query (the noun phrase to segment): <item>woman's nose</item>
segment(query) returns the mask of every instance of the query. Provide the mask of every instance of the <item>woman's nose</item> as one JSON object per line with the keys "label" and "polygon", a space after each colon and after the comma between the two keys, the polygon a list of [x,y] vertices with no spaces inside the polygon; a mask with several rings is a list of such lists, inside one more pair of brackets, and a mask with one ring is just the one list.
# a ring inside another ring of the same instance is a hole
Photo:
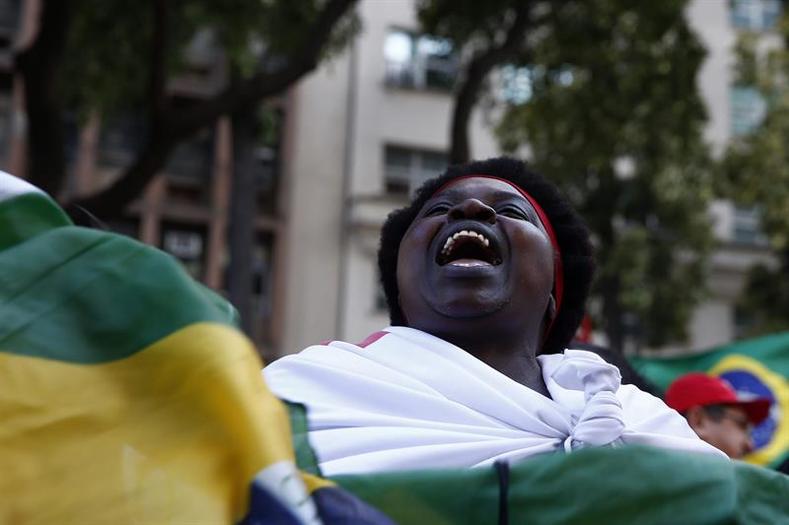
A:
{"label": "woman's nose", "polygon": [[451,208],[448,215],[451,220],[458,220],[467,219],[476,220],[493,224],[496,222],[496,214],[495,210],[478,199],[472,198],[461,201]]}

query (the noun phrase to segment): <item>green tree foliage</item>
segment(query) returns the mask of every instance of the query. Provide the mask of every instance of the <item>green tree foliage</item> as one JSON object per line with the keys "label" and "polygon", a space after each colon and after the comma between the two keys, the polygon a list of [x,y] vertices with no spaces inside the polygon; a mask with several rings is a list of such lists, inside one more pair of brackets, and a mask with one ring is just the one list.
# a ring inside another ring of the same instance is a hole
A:
{"label": "green tree foliage", "polygon": [[[156,10],[151,8],[151,2],[126,2],[118,0],[73,0],[73,18],[67,41],[63,67],[66,78],[77,79],[64,85],[69,107],[81,110],[97,110],[103,114],[134,109],[146,104],[153,57],[160,52],[163,56],[166,77],[170,78],[184,71],[189,65],[188,47],[199,31],[208,31],[215,50],[227,59],[229,69],[238,73],[240,78],[248,78],[262,69],[275,69],[283,66],[287,59],[303,45],[326,2],[315,0],[229,0],[221,2],[187,1],[167,2],[162,39],[155,39]],[[331,40],[321,54],[321,58],[343,47],[357,25],[356,17],[347,17],[338,22]]]}
{"label": "green tree foliage", "polygon": [[628,334],[639,344],[655,346],[684,338],[690,314],[704,293],[705,259],[713,244],[706,210],[712,195],[708,151],[701,137],[706,116],[695,82],[705,52],[683,16],[687,1],[586,0],[555,3],[545,9],[541,26],[529,36],[530,44],[517,65],[530,74],[531,96],[525,103],[508,105],[497,131],[505,150],[528,153],[534,167],[561,186],[593,230],[599,272],[593,291],[597,323],[606,330],[612,348],[621,350]]}
{"label": "green tree foliage", "polygon": [[468,128],[472,110],[484,89],[484,82],[491,71],[501,64],[514,59],[517,55],[528,49],[527,35],[540,25],[542,15],[550,11],[549,3],[524,0],[491,0],[482,2],[473,0],[418,0],[418,14],[423,30],[428,33],[450,39],[456,45],[458,53],[462,60],[462,70],[456,86],[450,125],[450,147],[449,158],[451,163],[466,163],[471,157]]}
{"label": "green tree foliage", "polygon": [[737,44],[736,78],[739,85],[757,88],[765,98],[768,109],[762,124],[749,133],[733,138],[723,160],[719,189],[724,196],[744,206],[755,206],[760,212],[763,230],[776,257],[778,264],[770,266],[761,264],[752,268],[740,305],[754,322],[752,329],[753,335],[789,329],[789,213],[789,86],[789,15],[785,5],[778,31],[782,44],[759,49],[760,34],[742,34]]}
{"label": "green tree foliage", "polygon": [[[342,48],[359,27],[353,8],[358,0],[229,0],[221,2],[149,0],[138,2],[114,0],[43,0],[39,31],[31,45],[16,58],[30,96],[27,105],[31,133],[29,159],[62,157],[63,139],[54,129],[53,122],[62,121],[65,110],[84,116],[94,111],[104,117],[131,111],[145,119],[146,142],[134,161],[114,184],[100,193],[78,202],[101,216],[111,216],[124,208],[163,166],[176,146],[204,127],[211,125],[219,116],[241,111],[252,111],[259,101],[279,94],[315,68],[329,54]],[[189,65],[189,47],[200,32],[211,41],[215,56],[226,68],[223,83],[208,97],[183,108],[170,94],[168,83],[184,72]],[[64,163],[44,165],[30,162],[29,175],[34,182],[56,195],[66,175]]]}

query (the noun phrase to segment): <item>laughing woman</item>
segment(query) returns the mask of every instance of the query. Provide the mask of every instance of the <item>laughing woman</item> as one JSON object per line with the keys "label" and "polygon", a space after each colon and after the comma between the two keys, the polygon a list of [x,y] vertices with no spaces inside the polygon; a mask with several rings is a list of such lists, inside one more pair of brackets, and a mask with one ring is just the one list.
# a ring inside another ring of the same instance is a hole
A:
{"label": "laughing woman", "polygon": [[584,447],[638,444],[713,454],[721,454],[697,438],[683,418],[656,398],[630,385],[621,385],[620,371],[591,352],[565,349],[580,323],[594,270],[588,230],[555,187],[514,159],[501,158],[449,168],[443,175],[425,183],[409,206],[391,213],[382,229],[379,263],[392,325],[357,344],[336,341],[312,347],[274,362],[264,370],[268,384],[277,396],[307,406],[309,437],[324,475],[407,469],[482,466],[556,451],[567,452]]}

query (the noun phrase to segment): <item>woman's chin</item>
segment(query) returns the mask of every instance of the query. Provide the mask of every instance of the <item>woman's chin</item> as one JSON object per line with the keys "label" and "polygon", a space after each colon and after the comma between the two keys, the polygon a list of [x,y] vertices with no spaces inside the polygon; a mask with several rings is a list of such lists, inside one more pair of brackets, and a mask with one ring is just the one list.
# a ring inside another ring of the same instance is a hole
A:
{"label": "woman's chin", "polygon": [[507,303],[505,300],[496,298],[458,298],[454,300],[432,305],[433,309],[439,314],[449,320],[469,321],[486,319],[502,310]]}

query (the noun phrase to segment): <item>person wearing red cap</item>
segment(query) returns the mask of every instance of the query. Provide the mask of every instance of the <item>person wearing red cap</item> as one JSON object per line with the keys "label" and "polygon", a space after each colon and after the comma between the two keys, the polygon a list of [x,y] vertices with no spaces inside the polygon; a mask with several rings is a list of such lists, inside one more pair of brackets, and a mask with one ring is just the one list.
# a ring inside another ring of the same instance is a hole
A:
{"label": "person wearing red cap", "polygon": [[728,382],[720,378],[703,373],[694,372],[681,376],[670,385],[666,392],[665,399],[667,405],[682,414],[699,437],[734,459],[739,459],[753,451],[754,446],[750,431],[751,427],[759,424],[768,417],[771,401],[765,398],[747,399],[740,398]]}

